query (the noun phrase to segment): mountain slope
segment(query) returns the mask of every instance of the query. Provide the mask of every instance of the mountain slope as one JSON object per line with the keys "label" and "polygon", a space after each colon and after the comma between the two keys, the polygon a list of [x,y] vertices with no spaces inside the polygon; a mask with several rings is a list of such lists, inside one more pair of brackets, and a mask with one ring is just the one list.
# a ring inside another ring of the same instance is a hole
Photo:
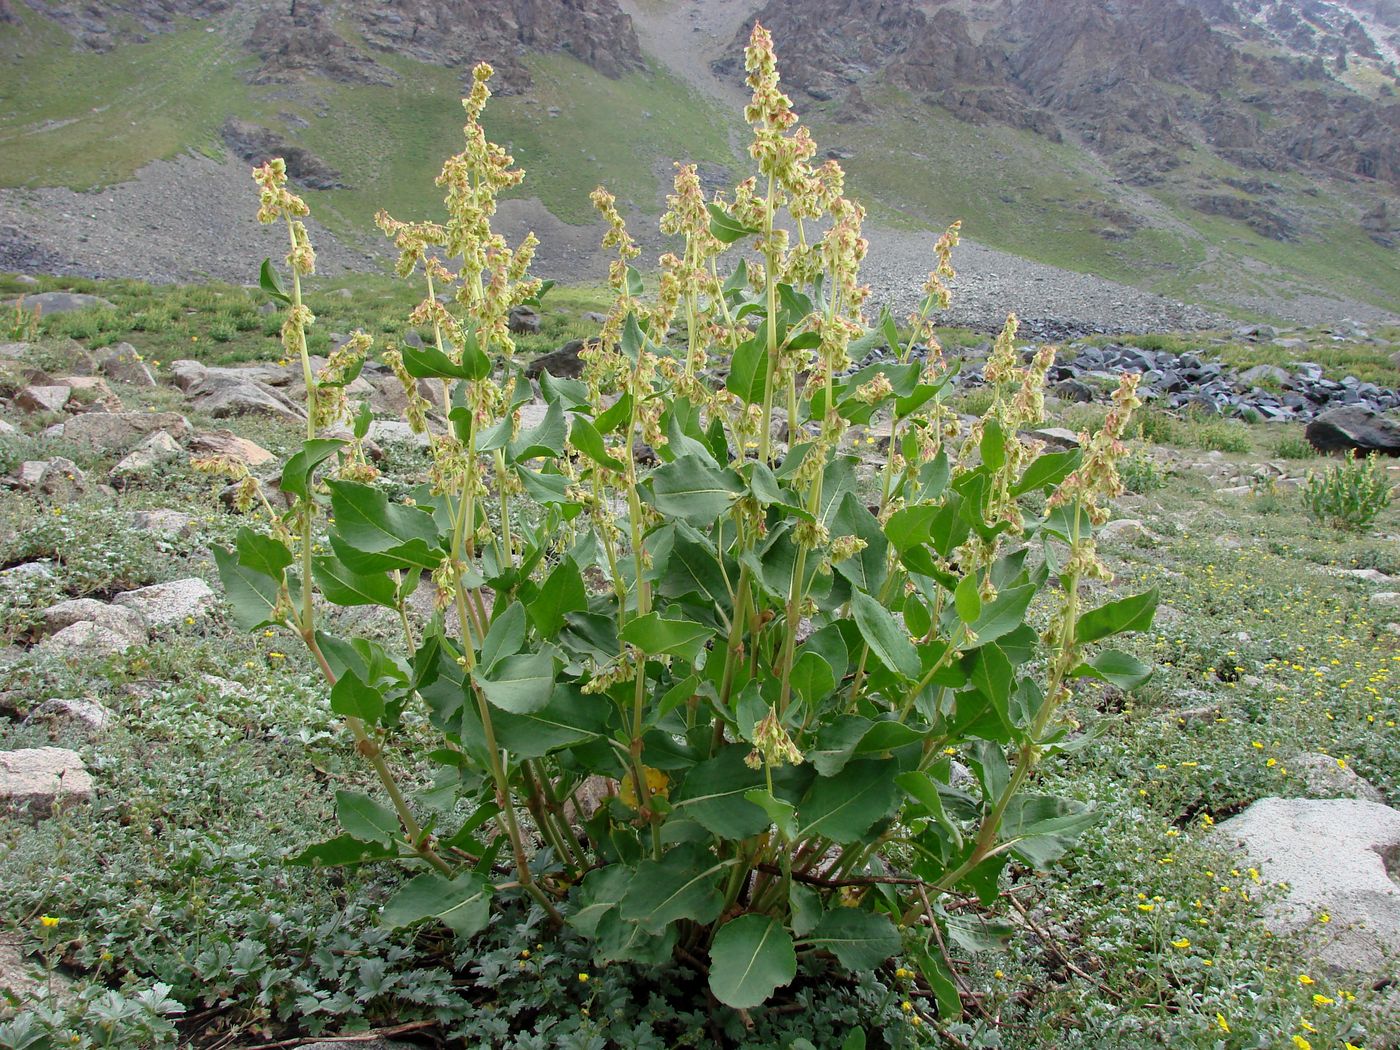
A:
{"label": "mountain slope", "polygon": [[[876,247],[913,244],[901,231],[935,229],[962,217],[968,237],[996,249],[1236,313],[1316,319],[1394,311],[1400,300],[1395,224],[1400,190],[1400,109],[1395,93],[1400,0],[673,0],[213,0],[0,0],[0,227],[10,227],[10,265],[66,259],[88,271],[100,246],[114,268],[155,253],[142,247],[145,226],[176,242],[182,233],[148,217],[154,205],[123,213],[121,201],[225,192],[237,179],[194,176],[199,164],[149,165],[193,152],[229,169],[284,152],[317,214],[345,250],[327,255],[354,266],[382,248],[368,222],[377,206],[408,218],[436,215],[440,158],[459,147],[461,82],[478,58],[498,67],[487,130],[511,147],[530,178],[502,215],[509,233],[548,229],[543,260],[565,278],[600,273],[587,192],[606,182],[645,228],[662,208],[674,158],[700,162],[715,185],[744,168],[742,46],[755,16],[773,29],[785,84],[822,146],[843,158],[853,191],[870,205]],[[90,208],[50,187],[89,191],[136,178],[145,191],[110,190],[107,208]],[[213,273],[244,265],[201,237],[183,248]],[[889,280],[907,284],[927,265],[922,249],[896,257]],[[208,213],[229,214],[237,202],[209,201]]]}

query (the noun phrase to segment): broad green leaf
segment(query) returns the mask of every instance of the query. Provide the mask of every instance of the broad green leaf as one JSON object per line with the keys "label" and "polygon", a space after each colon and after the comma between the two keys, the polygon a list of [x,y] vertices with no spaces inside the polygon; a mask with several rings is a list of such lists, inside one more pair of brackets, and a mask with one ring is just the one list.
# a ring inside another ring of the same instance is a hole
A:
{"label": "broad green leaf", "polygon": [[1079,465],[1081,454],[1079,450],[1049,452],[1040,456],[1027,467],[1021,478],[1012,488],[1012,495],[1019,495],[1032,491],[1044,489],[1057,484],[1061,481]]}
{"label": "broad green leaf", "polygon": [[269,258],[264,260],[260,269],[259,278],[259,285],[262,290],[271,297],[287,305],[292,305],[292,299],[285,291],[277,274]]}
{"label": "broad green leaf", "polygon": [[980,446],[981,464],[990,471],[998,471],[1006,464],[1006,454],[1005,450],[1006,436],[999,422],[995,419],[988,419],[985,425]]}
{"label": "broad green leaf", "polygon": [[611,705],[607,698],[582,694],[576,687],[562,683],[557,686],[544,707],[526,714],[518,715],[503,711],[496,712],[493,719],[498,743],[511,752],[513,758],[525,759],[541,757],[551,752],[596,738],[605,731]]}
{"label": "broad green leaf", "polygon": [[819,835],[841,844],[850,844],[862,838],[874,824],[888,816],[898,802],[899,793],[894,777],[898,771],[897,765],[887,760],[859,760],[848,763],[836,776],[816,778],[799,806],[798,838]]}
{"label": "broad green leaf", "polygon": [[559,563],[546,579],[528,606],[529,617],[541,637],[553,638],[564,625],[566,615],[571,612],[587,610],[588,606],[587,594],[578,565],[571,557]]}
{"label": "broad green leaf", "polygon": [[525,608],[519,601],[515,601],[491,622],[481,646],[479,666],[485,675],[490,675],[492,669],[499,660],[519,653],[524,644],[527,631]]}
{"label": "broad green leaf", "polygon": [[847,970],[857,974],[872,971],[900,950],[901,939],[893,924],[886,915],[857,908],[835,908],[827,913],[810,935],[803,937],[804,944],[831,952]]}
{"label": "broad green leaf", "polygon": [[1130,654],[1118,650],[1108,649],[1098,654],[1092,659],[1080,664],[1070,672],[1073,677],[1091,677],[1108,682],[1123,689],[1132,689],[1144,683],[1153,673],[1151,667]]}
{"label": "broad green leaf", "polygon": [[377,842],[364,842],[348,834],[343,834],[313,845],[286,859],[285,863],[292,866],[331,867],[347,866],[393,858],[399,854],[393,847]]}
{"label": "broad green leaf", "polygon": [[242,565],[234,553],[216,545],[212,549],[222,584],[235,619],[243,629],[250,630],[281,622],[276,615],[278,596],[280,592],[279,582],[263,573]]}
{"label": "broad green leaf", "polygon": [[803,937],[816,927],[823,913],[821,896],[812,887],[796,880],[792,880],[789,887],[790,925],[794,933],[799,937]]}
{"label": "broad green leaf", "polygon": [[614,908],[604,912],[597,925],[595,940],[595,956],[603,962],[619,962],[654,967],[671,961],[678,936],[679,925],[675,924],[665,927],[658,935],[640,924],[623,920],[618,910]]}
{"label": "broad green leaf", "polygon": [[536,457],[553,458],[559,455],[564,446],[566,435],[563,406],[558,400],[548,403],[545,415],[537,425],[526,431],[522,431],[518,438],[509,445],[511,459],[519,461],[528,460]]}
{"label": "broad green leaf", "polygon": [[764,330],[758,334],[744,341],[733,352],[725,387],[748,404],[763,404],[767,380],[768,354]]}
{"label": "broad green leaf", "polygon": [[733,840],[756,835],[769,827],[770,819],[763,809],[746,798],[746,793],[765,784],[762,772],[748,767],[744,760],[750,748],[736,744],[724,749],[715,757],[697,765],[688,772],[680,788],[671,794],[672,816],[693,820],[715,835]]}
{"label": "broad green leaf", "polygon": [[629,620],[620,633],[621,639],[637,646],[647,656],[677,655],[689,663],[694,663],[707,642],[715,634],[712,629],[686,619],[666,619],[656,612],[652,612]]}
{"label": "broad green leaf", "polygon": [[481,876],[471,871],[452,880],[432,872],[418,875],[403,886],[382,908],[380,916],[382,922],[392,928],[400,928],[431,918],[441,921],[460,938],[470,938],[485,928],[490,919],[491,885]]}
{"label": "broad green leaf", "polygon": [[338,822],[347,834],[360,841],[392,845],[402,834],[401,825],[394,811],[362,793],[342,790],[336,792],[336,813]]}
{"label": "broad green leaf", "polygon": [[612,470],[620,472],[626,469],[625,464],[608,453],[602,435],[590,421],[581,415],[575,415],[568,441],[576,450],[595,462]]}
{"label": "broad green leaf", "polygon": [[539,377],[541,393],[547,402],[558,402],[567,410],[585,409],[589,407],[589,392],[586,384],[579,380],[553,377],[548,371],[542,371]]}
{"label": "broad green leaf", "polygon": [[1018,587],[1007,588],[1000,592],[992,602],[984,604],[980,615],[970,628],[977,642],[983,644],[993,641],[1017,629],[1024,622],[1026,611],[1036,592],[1036,588],[1030,584]]}
{"label": "broad green leaf", "polygon": [[546,707],[554,693],[558,650],[551,645],[546,645],[541,651],[531,654],[509,656],[501,659],[487,674],[477,670],[473,672],[473,678],[492,705],[510,713],[523,715],[537,712]]}
{"label": "broad green leaf", "polygon": [[743,482],[730,470],[710,465],[696,455],[684,455],[657,468],[650,476],[651,496],[649,501],[662,515],[681,518],[698,527],[707,527],[728,510],[733,503],[746,490]]}
{"label": "broad green leaf", "polygon": [[384,697],[379,691],[368,685],[353,672],[347,671],[337,681],[330,692],[330,706],[334,712],[344,717],[358,718],[369,723],[375,723],[384,712]]}
{"label": "broad green leaf", "polygon": [[853,756],[857,746],[873,724],[871,720],[859,715],[839,715],[819,729],[815,746],[806,753],[805,757],[823,778],[833,776],[842,770]]}
{"label": "broad green leaf", "polygon": [[978,620],[982,611],[982,602],[979,582],[975,574],[971,573],[961,579],[954,593],[954,603],[957,616],[964,624],[972,624]]}
{"label": "broad green leaf", "polygon": [[399,548],[410,540],[420,540],[430,546],[437,546],[439,538],[438,527],[430,512],[417,508],[391,503],[383,491],[373,486],[356,482],[331,480],[326,483],[331,490],[335,534],[346,543],[360,551],[368,553],[381,553]]}
{"label": "broad green leaf", "polygon": [[414,378],[463,379],[482,378],[473,373],[477,370],[469,364],[465,356],[462,364],[455,363],[448,355],[433,346],[415,347],[403,345],[400,349],[405,370]]}
{"label": "broad green leaf", "polygon": [[306,499],[310,499],[310,488],[315,470],[345,445],[344,441],[333,439],[312,439],[304,442],[302,448],[286,461],[280,481],[280,487],[284,492]]}
{"label": "broad green leaf", "polygon": [[567,914],[566,921],[585,936],[593,937],[604,913],[614,908],[620,902],[635,874],[633,869],[621,864],[612,864],[589,872],[575,893],[576,907]]}
{"label": "broad green leaf", "polygon": [[1030,795],[1016,795],[1007,807],[999,837],[1004,841],[1015,841],[1013,851],[1033,867],[1042,869],[1063,856],[1088,826],[1097,820],[1097,812],[1082,803],[1052,796]]}
{"label": "broad green leaf", "polygon": [[258,533],[243,526],[237,534],[236,545],[239,563],[244,567],[268,576],[275,580],[281,580],[285,569],[293,564],[293,556],[285,544],[271,536]]}
{"label": "broad green leaf", "polygon": [[760,231],[746,226],[735,219],[716,203],[707,203],[707,209],[710,216],[709,227],[711,235],[724,244],[730,244],[746,236],[757,235]]}
{"label": "broad green leaf", "polygon": [[1159,599],[1159,591],[1155,587],[1149,591],[1108,603],[1084,614],[1077,620],[1075,640],[1080,643],[1090,643],[1122,632],[1146,630],[1151,627]]}
{"label": "broad green leaf", "polygon": [[325,599],[333,604],[346,607],[351,606],[377,605],[392,609],[397,607],[397,593],[393,581],[383,574],[363,575],[353,573],[336,557],[322,556],[312,559],[313,576]]}
{"label": "broad green leaf", "polygon": [[751,1009],[764,1003],[777,988],[787,985],[796,976],[796,953],[791,937],[778,920],[767,915],[747,914],[730,921],[720,928],[710,949],[711,966],[708,986],[718,1000],[735,1009]]}
{"label": "broad green leaf", "polygon": [[908,679],[918,679],[920,672],[920,663],[917,651],[905,631],[895,620],[891,613],[873,597],[861,590],[852,592],[851,605],[860,634],[872,651],[886,667]]}
{"label": "broad green leaf", "polygon": [[768,815],[770,820],[778,830],[783,840],[790,842],[795,838],[796,832],[795,818],[796,810],[794,805],[778,798],[764,788],[752,789],[745,793],[745,798],[762,808]]}
{"label": "broad green leaf", "polygon": [[962,1012],[959,992],[955,981],[942,953],[942,948],[930,942],[926,947],[914,949],[911,955],[921,974],[934,993],[939,1018],[947,1024],[960,1020]]}
{"label": "broad green leaf", "polygon": [[818,701],[831,693],[836,688],[836,679],[830,663],[817,653],[809,651],[801,654],[794,663],[790,676],[792,686],[807,703],[815,705]]}
{"label": "broad green leaf", "polygon": [[653,933],[659,933],[669,924],[681,919],[690,919],[703,924],[711,923],[719,916],[724,899],[720,889],[720,876],[730,862],[718,862],[709,851],[697,845],[672,848],[659,860],[646,860],[640,864],[619,906],[621,917],[625,920],[639,923]]}

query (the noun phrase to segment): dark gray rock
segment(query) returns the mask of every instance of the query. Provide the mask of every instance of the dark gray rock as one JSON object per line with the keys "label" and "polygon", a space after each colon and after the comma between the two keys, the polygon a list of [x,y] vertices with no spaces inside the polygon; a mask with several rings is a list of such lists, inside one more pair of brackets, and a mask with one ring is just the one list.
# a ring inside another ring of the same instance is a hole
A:
{"label": "dark gray rock", "polygon": [[1327,410],[1316,417],[1305,429],[1305,436],[1315,449],[1325,452],[1337,452],[1354,451],[1364,453],[1375,452],[1391,456],[1400,455],[1400,426],[1374,412],[1359,406],[1346,406]]}

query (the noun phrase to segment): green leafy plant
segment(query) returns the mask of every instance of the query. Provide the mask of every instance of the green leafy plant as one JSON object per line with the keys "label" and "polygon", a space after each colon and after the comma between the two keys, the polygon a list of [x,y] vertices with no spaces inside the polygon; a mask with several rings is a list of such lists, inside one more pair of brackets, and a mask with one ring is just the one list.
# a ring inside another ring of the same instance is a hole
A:
{"label": "green leafy plant", "polygon": [[1305,508],[1318,521],[1342,530],[1364,531],[1390,504],[1394,489],[1375,453],[1358,460],[1353,453],[1348,453],[1347,460],[1321,473],[1309,472],[1301,493]]}
{"label": "green leafy plant", "polygon": [[1145,494],[1162,488],[1166,483],[1165,470],[1143,449],[1134,449],[1119,462],[1118,467],[1122,482],[1127,491],[1137,494]]}
{"label": "green leafy plant", "polygon": [[1318,452],[1304,437],[1290,436],[1281,438],[1276,445],[1274,453],[1278,458],[1292,460],[1317,458]]}
{"label": "green leafy plant", "polygon": [[[983,939],[950,902],[994,899],[1009,860],[1044,868],[1094,819],[1086,805],[1031,789],[1039,762],[1085,744],[1062,713],[1079,678],[1133,687],[1150,673],[1139,660],[1098,643],[1151,624],[1155,590],[1085,608],[1080,584],[1107,575],[1092,542],[1114,493],[1137,377],[1124,376],[1102,430],[1082,450],[1043,452],[1017,435],[1040,421],[1052,347],[1020,366],[1011,316],[983,370],[992,398],[982,418],[964,428],[943,403],[958,365],[938,353],[929,318],[947,307],[957,225],[939,240],[921,305],[902,334],[887,313],[870,333],[863,319],[861,208],[843,195],[840,166],[810,164],[816,148],[781,95],[768,33],[756,26],[747,54],[758,175],[707,201],[693,165],[680,168],[662,225],[684,248],[663,258],[654,299],[632,263],[639,252],[605,189],[592,196],[607,223],[614,304],[576,379],[539,376],[540,399],[513,354],[508,311],[548,290],[527,276],[534,238],[513,249],[489,229],[497,193],[524,177],[480,128],[490,67],[475,70],[463,151],[445,162],[446,223],[377,220],[399,249],[401,277],[422,269],[426,296],[408,319],[433,339],[382,354],[405,387],[409,425],[429,443],[430,481],[395,499],[360,450],[371,419],[345,399],[370,342],[357,334],[313,374],[302,285],[315,258],[279,160],[258,169],[262,220],[286,225],[291,289],[267,262],[260,285],[288,310],[281,330],[289,357],[302,360],[309,412],[305,444],[285,464],[278,484],[292,509],[278,514],[253,477],[240,473],[242,502],[266,511],[269,530],[246,529],[215,557],[233,611],[247,628],[286,627],[305,642],[330,686],[330,700],[382,790],[338,793],[339,835],[299,856],[305,864],[405,863],[414,874],[382,908],[391,927],[438,921],[464,939],[483,931],[502,902],[526,896],[546,919],[588,937],[597,963],[684,964],[701,970],[715,999],[738,1010],[760,1007],[796,978],[801,958],[866,972],[902,952],[914,961],[944,1018],[958,1015],[958,993],[941,946]],[[402,647],[327,632],[324,606],[382,606],[402,624]],[[852,452],[851,427],[887,433],[883,461],[866,464]],[[866,336],[887,341],[891,356],[850,374],[849,347]],[[437,770],[431,790],[410,792],[395,770],[405,756]],[[425,627],[410,616],[409,598],[428,587],[435,613]],[[955,787],[954,756],[972,771]],[[348,437],[324,436],[348,418]],[[425,720],[435,746],[418,745]]]}

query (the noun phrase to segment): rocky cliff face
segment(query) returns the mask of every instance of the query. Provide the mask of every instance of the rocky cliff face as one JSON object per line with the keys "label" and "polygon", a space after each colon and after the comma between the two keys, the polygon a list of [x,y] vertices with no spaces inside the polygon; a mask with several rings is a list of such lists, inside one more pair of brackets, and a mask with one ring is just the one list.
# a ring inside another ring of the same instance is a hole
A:
{"label": "rocky cliff face", "polygon": [[[1160,181],[1192,150],[1207,149],[1236,164],[1258,170],[1313,170],[1400,187],[1400,125],[1392,38],[1400,43],[1400,0],[929,0],[916,4],[879,0],[768,0],[755,16],[774,32],[786,83],[817,101],[835,99],[847,119],[879,119],[867,100],[875,87],[889,84],[972,123],[997,122],[1047,135],[1073,134],[1114,164],[1128,181],[1142,184]],[[1231,187],[1199,196],[1203,210],[1240,215],[1269,237],[1289,237],[1289,222],[1258,201],[1231,202]],[[738,65],[751,21],[736,34],[726,72]],[[1362,64],[1370,81],[1364,91],[1348,73]]]}
{"label": "rocky cliff face", "polygon": [[[442,65],[467,69],[481,59],[491,60],[501,74],[496,86],[510,90],[528,85],[528,71],[521,59],[526,52],[566,52],[611,77],[642,66],[641,52],[631,20],[612,0],[248,0],[30,0],[30,6],[68,28],[80,46],[104,51],[118,43],[173,29],[185,18],[209,18],[233,12],[254,26],[246,38],[246,47],[262,61],[253,78],[262,83],[292,83],[315,75],[357,83],[392,83],[394,73],[376,59],[375,52],[393,52]],[[5,20],[13,0],[0,0],[0,21]]]}

